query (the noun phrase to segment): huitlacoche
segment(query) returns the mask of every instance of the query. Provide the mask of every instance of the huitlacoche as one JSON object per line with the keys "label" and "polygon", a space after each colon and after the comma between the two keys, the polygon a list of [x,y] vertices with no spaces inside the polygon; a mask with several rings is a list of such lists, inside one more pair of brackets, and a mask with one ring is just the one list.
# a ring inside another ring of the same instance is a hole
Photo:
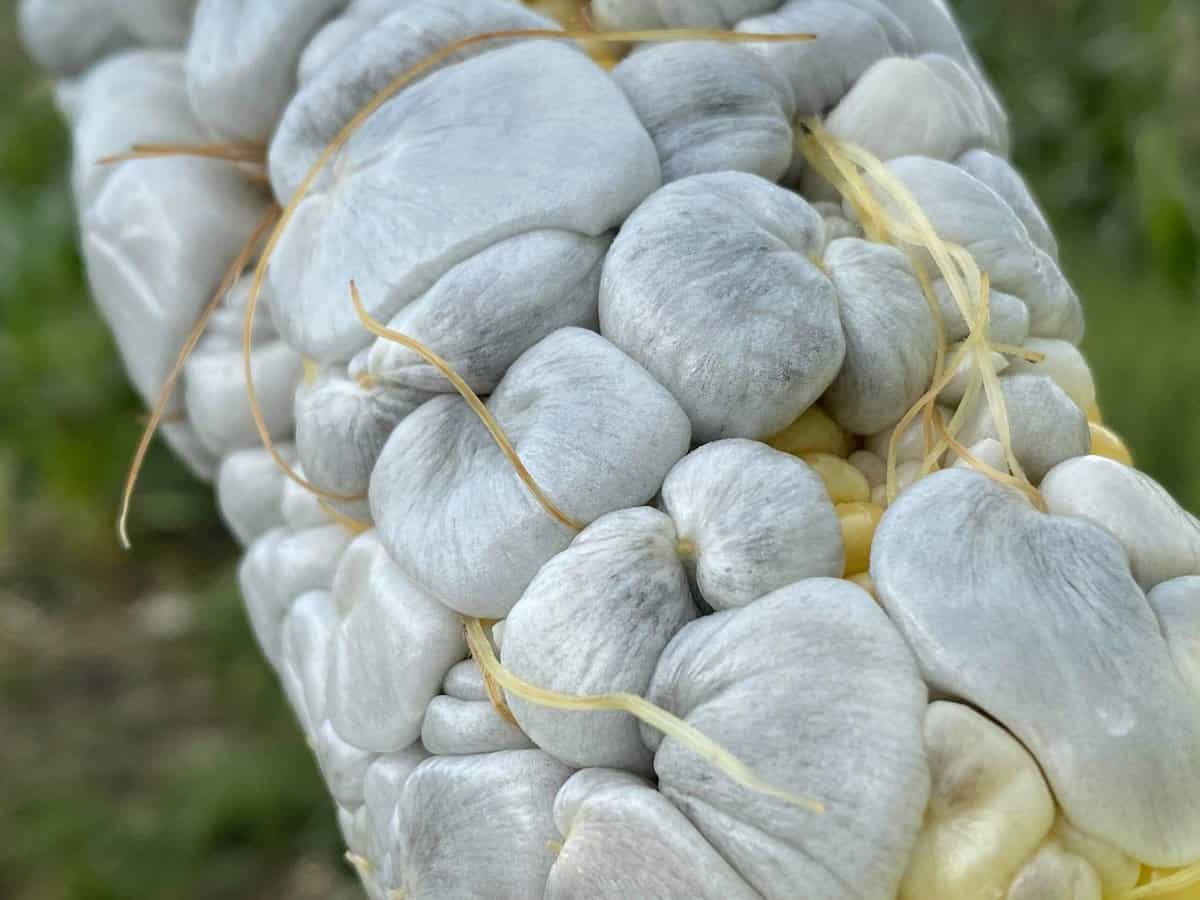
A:
{"label": "huitlacoche", "polygon": [[[249,355],[270,453],[247,403],[241,334],[252,278],[241,272],[183,370],[163,434],[199,475],[215,480],[219,509],[245,551],[239,574],[249,619],[327,781],[351,858],[373,900],[704,898],[708,900],[1021,900],[1121,896],[1148,867],[1180,867],[1200,860],[1200,525],[1146,475],[1091,452],[1096,386],[1080,349],[1084,317],[1043,211],[1008,159],[1008,119],[943,0],[593,0],[591,21],[601,29],[721,28],[746,33],[815,33],[815,41],[630,44],[610,73],[569,40],[497,38],[458,49],[386,100],[300,192],[323,151],[379,91],[426,57],[474,34],[558,26],[517,0],[85,0],[21,0],[18,19],[28,51],[53,75],[76,155],[70,172],[90,286],[139,394],[151,404],[205,304],[270,204],[297,204],[267,268]],[[1039,485],[1045,508],[931,446],[924,416],[897,427],[933,382],[940,330],[950,354],[972,342],[972,325],[924,248],[872,242],[873,224],[804,160],[802,118],[885,162],[943,239],[963,246],[990,277],[989,353],[1009,422],[972,387],[974,356],[938,395],[934,412],[984,464]],[[774,788],[820,802],[823,813],[735,782],[685,742],[614,710],[570,712],[500,688],[469,655],[462,618],[488,620],[501,664],[529,685],[573,695],[637,694],[697,729]],[[479,395],[561,520],[533,495],[468,403],[421,353],[364,329],[349,299],[352,279],[370,316],[429,347]],[[136,144],[237,145],[243,163],[183,155],[100,164]],[[859,522],[881,513],[867,572],[848,572]],[[824,438],[795,442],[812,422],[827,422]],[[833,495],[839,470],[856,499]]]}

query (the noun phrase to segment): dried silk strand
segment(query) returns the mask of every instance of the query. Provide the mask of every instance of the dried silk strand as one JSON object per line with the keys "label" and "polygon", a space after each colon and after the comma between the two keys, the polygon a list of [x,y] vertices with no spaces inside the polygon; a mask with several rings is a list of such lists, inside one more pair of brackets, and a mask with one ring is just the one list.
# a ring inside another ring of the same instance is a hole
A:
{"label": "dried silk strand", "polygon": [[357,536],[364,533],[372,528],[372,523],[360,520],[343,512],[324,499],[318,499],[318,505],[334,523],[340,525],[350,533]]}
{"label": "dried silk strand", "polygon": [[248,298],[244,350],[248,395],[262,442],[278,466],[290,480],[314,494],[332,500],[351,501],[363,498],[335,494],[318,487],[299,475],[287,462],[274,446],[258,406],[250,378],[249,336],[254,314],[273,255],[287,228],[321,172],[371,116],[400,91],[460,51],[474,45],[496,40],[551,39],[613,44],[685,41],[713,41],[735,43],[782,43],[812,40],[815,34],[767,34],[737,33],[706,29],[673,29],[654,31],[597,32],[585,30],[523,29],[479,34],[455,41],[426,57],[397,76],[363,105],[322,151],[285,205],[255,269]]}
{"label": "dried silk strand", "polygon": [[[924,247],[933,257],[970,329],[966,343],[974,348],[974,365],[971,380],[982,379],[992,418],[1011,470],[1032,489],[1013,450],[1007,408],[1000,390],[998,378],[992,368],[987,340],[987,330],[990,319],[990,295],[988,279],[966,248],[942,241],[905,185],[877,159],[861,148],[848,144],[842,144],[845,154],[879,184],[908,217],[908,222],[895,223],[892,230],[902,240]],[[971,292],[977,285],[979,293],[973,297]]]}
{"label": "dried silk strand", "polygon": [[135,143],[126,151],[102,157],[96,163],[100,165],[111,165],[129,161],[178,157],[184,157],[219,160],[242,164],[253,164],[265,167],[266,157],[266,147],[260,144],[199,144]]}
{"label": "dried silk strand", "polygon": [[138,479],[151,442],[164,418],[165,411],[184,366],[204,333],[211,319],[240,275],[245,269],[262,239],[274,223],[279,213],[278,207],[272,205],[263,215],[224,275],[215,292],[193,327],[161,389],[153,410],[146,423],[124,484],[117,524],[119,540],[124,549],[129,550],[132,546],[128,533],[128,519]]}
{"label": "dried silk strand", "polygon": [[[259,295],[252,287],[247,299],[242,338],[243,371],[248,405],[262,444],[284,475],[307,492],[325,501],[344,502],[357,502],[366,498],[363,494],[346,495],[320,488],[301,476],[286,460],[275,445],[259,401],[253,378],[253,333]],[[315,370],[310,360],[304,360],[305,378],[310,377]]]}
{"label": "dried silk strand", "polygon": [[[508,704],[502,689],[486,666],[476,658],[472,648],[472,657],[480,671],[483,679],[485,691],[492,707],[503,719],[516,727],[520,727]],[[485,625],[485,632],[489,629],[494,627],[494,622],[483,623],[481,619],[481,624]],[[464,618],[464,628],[468,622]]]}
{"label": "dried silk strand", "polygon": [[[991,345],[987,338],[990,315],[990,283],[966,248],[941,240],[905,185],[883,163],[862,148],[834,138],[815,120],[805,122],[799,144],[808,162],[840,192],[854,208],[870,239],[881,240],[900,247],[909,255],[938,327],[938,354],[932,388],[923,395],[896,426],[887,452],[887,491],[890,502],[897,494],[897,458],[899,441],[918,415],[923,415],[926,446],[923,474],[937,467],[942,450],[947,447],[974,468],[995,479],[1019,488],[1041,506],[1040,496],[1024,472],[1012,446],[1011,426],[998,375],[990,363],[993,351],[1037,361],[1043,355],[1008,345]],[[1002,473],[976,459],[955,437],[964,420],[965,399],[948,427],[934,411],[936,400],[963,360],[969,358],[971,365],[967,396],[974,399],[982,392],[1012,475]],[[929,277],[913,248],[926,250],[950,290],[951,296],[968,327],[968,335],[951,365],[944,366],[945,334]],[[864,179],[869,179],[897,213],[887,209]]]}
{"label": "dried silk strand", "polygon": [[[481,34],[449,44],[399,75],[356,113],[321,153],[281,212],[254,271],[247,305],[243,336],[243,353],[248,401],[264,447],[290,479],[324,499],[352,501],[361,497],[334,494],[309,483],[289,466],[272,442],[253,385],[251,358],[254,316],[273,254],[291,221],[322,169],[384,103],[412,82],[464,48],[491,40],[546,39],[615,44],[684,41],[714,41],[734,43],[776,43],[812,40],[812,34],[753,34],[697,29],[675,29],[656,31],[599,32],[532,29]],[[816,813],[823,812],[823,804],[788,793],[762,780],[736,758],[687,723],[633,694],[612,694],[593,697],[575,697],[541,689],[518,678],[500,664],[479,619],[465,621],[470,650],[486,675],[502,688],[538,704],[558,709],[625,711],[677,740],[714,764],[736,782],[751,790]],[[363,307],[357,288],[351,281],[351,297],[361,322],[373,333],[411,348],[448,378],[487,428],[516,472],[546,512],[564,525],[578,531],[582,525],[564,514],[545,494],[521,461],[504,432],[478,397],[444,360],[418,342],[375,321]]]}
{"label": "dried silk strand", "polygon": [[488,430],[497,445],[520,479],[545,512],[561,524],[575,531],[581,531],[584,525],[562,511],[546,494],[522,461],[502,427],[478,396],[447,362],[420,342],[399,332],[386,327],[373,318],[364,306],[356,284],[351,280],[350,287],[351,297],[357,316],[366,329],[376,336],[401,345],[415,352],[436,369],[448,380]]}
{"label": "dried silk strand", "polygon": [[687,722],[635,694],[617,693],[588,696],[569,695],[541,688],[524,681],[501,664],[496,656],[481,619],[464,619],[468,645],[473,656],[484,671],[489,673],[504,690],[539,706],[566,711],[614,711],[625,712],[675,740],[712,764],[736,783],[750,790],[819,815],[825,812],[822,802],[800,796],[771,784],[760,777],[732,754]]}
{"label": "dried silk strand", "polygon": [[1170,898],[1178,892],[1200,885],[1200,863],[1196,863],[1171,874],[1133,889],[1126,895],[1126,900],[1149,900],[1149,898]]}

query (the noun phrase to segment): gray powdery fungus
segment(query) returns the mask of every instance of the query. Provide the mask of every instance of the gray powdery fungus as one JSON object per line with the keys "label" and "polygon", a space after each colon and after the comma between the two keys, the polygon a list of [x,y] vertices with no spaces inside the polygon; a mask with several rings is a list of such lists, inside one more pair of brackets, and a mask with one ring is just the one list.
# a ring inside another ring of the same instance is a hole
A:
{"label": "gray powdery fungus", "polygon": [[[1200,525],[1147,476],[1090,452],[1097,387],[1079,346],[1084,320],[1043,212],[1007,155],[1008,121],[944,0],[593,0],[591,22],[604,29],[723,28],[794,36],[785,40],[576,43],[557,31],[588,26],[571,0],[72,0],[20,0],[19,25],[33,55],[59,78],[54,96],[72,131],[72,178],[89,281],[138,392],[151,404],[219,283],[232,278],[176,384],[160,433],[201,477],[215,477],[219,509],[246,553],[238,573],[249,618],[331,790],[343,839],[369,899],[715,900],[1095,900],[1126,895],[1145,870],[1196,863],[1200,841]],[[936,238],[890,248],[920,217],[849,141],[880,161],[911,195],[943,243],[961,245],[989,278],[987,322],[951,295],[970,264],[933,265]],[[242,337],[252,277],[230,269],[247,239],[294,199],[268,263],[248,350],[260,417],[248,407]],[[988,480],[917,415],[890,445],[900,423],[923,400],[980,463],[1041,485],[1041,496]],[[932,398],[941,318],[947,359],[971,352]],[[1009,416],[1007,437],[977,379],[989,364]],[[513,29],[552,30],[550,37],[470,39]],[[355,315],[350,281],[378,326]],[[302,198],[299,188],[328,148],[328,160]],[[619,691],[622,703],[579,700]]]}
{"label": "gray powdery fungus", "polygon": [[[430,289],[411,302],[386,324],[389,328],[419,341],[439,356],[478,394],[489,394],[520,355],[559,328],[573,326],[597,330],[599,282],[604,259],[611,242],[611,236],[590,237],[558,228],[531,231],[499,242],[459,264]],[[412,390],[445,393],[455,390],[447,379],[415,351],[382,336],[353,360],[349,369]]]}
{"label": "gray powdery fungus", "polygon": [[545,900],[624,900],[634,897],[685,897],[691,900],[756,900],[760,897],[669,800],[644,781],[619,770],[585,769],[573,775],[559,791],[554,808],[555,820],[564,843],[547,882]]}
{"label": "gray powdery fungus", "polygon": [[[1030,326],[1030,310],[1021,299],[1005,292],[993,289],[989,293],[989,318],[985,332],[990,342],[1020,346],[1027,342]],[[947,340],[951,342],[963,341],[971,331],[945,280],[938,278],[932,285],[934,294],[943,322]]]}
{"label": "gray powdery fungus", "polygon": [[554,797],[572,771],[540,750],[521,750],[471,756],[435,757],[422,762],[406,780],[398,805],[399,825],[396,836],[396,886],[406,900],[440,900],[445,896],[488,897],[497,900],[525,900],[542,892],[555,858],[549,843],[557,837],[552,814]]}
{"label": "gray powdery fungus", "polygon": [[794,898],[797,884],[819,898],[880,900],[894,896],[915,842],[930,785],[921,735],[927,692],[905,643],[872,599],[853,584],[829,579],[808,579],[773,593],[743,608],[716,613],[685,626],[662,654],[647,699],[680,716],[725,747],[771,783],[826,804],[821,815],[748,790],[713,773],[708,764],[671,739],[643,729],[662,791],[765,900]]}
{"label": "gray powdery fungus", "polygon": [[1057,242],[1043,212],[1022,177],[1007,159],[985,149],[974,149],[963,154],[954,163],[989,187],[1008,204],[1026,227],[1030,237],[1039,248],[1057,261],[1059,255]]}
{"label": "gray powdery fungus", "polygon": [[107,61],[82,79],[76,98],[72,183],[79,209],[83,253],[92,294],[113,333],[135,387],[147,401],[152,403],[193,325],[219,285],[223,275],[267,207],[265,197],[224,161],[175,157],[100,165],[100,157],[128,149],[136,141],[195,143],[205,132],[183,104],[182,71],[177,54],[140,50]]}
{"label": "gray powdery fungus", "polygon": [[359,536],[344,552],[333,581],[332,592],[338,623],[331,640],[327,714],[340,735],[355,745],[374,752],[389,752],[402,749],[418,739],[426,706],[437,695],[447,670],[467,654],[459,618],[415,584],[390,558],[373,531]]}
{"label": "gray powdery fungus", "polygon": [[17,22],[25,48],[40,66],[60,76],[76,75],[105,56],[137,43],[137,37],[117,13],[111,0],[85,0],[69,4],[56,0],[21,0],[16,8]]}
{"label": "gray powdery fungus", "polygon": [[[234,451],[261,446],[261,438],[248,401],[242,344],[245,307],[250,288],[250,277],[242,277],[226,296],[185,365],[183,376],[183,399],[190,421],[206,449],[219,460]],[[256,317],[252,346],[251,361],[256,395],[268,433],[274,441],[289,440],[296,428],[291,403],[303,376],[303,359],[277,336],[267,316]]]}
{"label": "gray powdery fungus", "polygon": [[747,605],[768,593],[805,578],[842,576],[845,560],[841,529],[823,480],[802,460],[753,441],[735,439],[711,443],[692,452],[673,468],[662,486],[662,508],[671,518],[683,547],[682,555],[700,597],[709,609],[718,610]]}
{"label": "gray powdery fungus", "polygon": [[[644,694],[661,652],[673,636],[696,615],[678,550],[678,536],[668,515],[643,507],[611,513],[591,523],[567,548],[544,565],[506,618],[501,660],[507,668],[529,683],[562,693],[588,695],[624,692]],[[605,767],[649,774],[651,755],[642,742],[637,721],[624,712],[566,712],[542,707],[510,694],[507,702],[520,725],[540,747],[575,768]]]}
{"label": "gray powdery fungus", "polygon": [[[845,354],[835,289],[816,263],[825,246],[823,219],[801,198],[751,174],[721,173],[696,176],[669,184],[650,197],[624,224],[606,260],[600,295],[600,332],[641,364],[676,397],[691,418],[694,438],[700,442],[736,437],[763,439],[785,428],[818,399],[837,374]],[[757,353],[747,358],[746,346],[754,346]]]}
{"label": "gray powdery fungus", "polygon": [[842,427],[856,435],[872,435],[896,424],[928,388],[934,372],[937,345],[934,320],[921,286],[904,254],[895,248],[856,239],[833,241],[825,251],[825,265],[838,295],[841,321],[846,344],[846,355],[840,371],[824,396],[824,406]]}
{"label": "gray powdery fungus", "polygon": [[[217,504],[223,521],[244,548],[265,532],[284,524],[281,505],[286,478],[269,453],[260,447],[236,451],[224,457],[217,472],[216,483]],[[278,450],[287,458],[293,455],[290,446],[279,446]]]}
{"label": "gray powdery fungus", "polygon": [[[955,60],[935,54],[915,58],[889,57],[874,63],[830,112],[824,124],[831,135],[865,148],[882,161],[912,155],[952,161],[973,148],[999,149],[1006,139],[1002,124],[995,121],[978,83]],[[807,171],[803,188],[806,196],[836,196],[814,171]]]}
{"label": "gray powdery fungus", "polygon": [[[425,404],[395,428],[371,476],[370,506],[382,540],[396,562],[447,605],[466,615],[503,619],[544,562],[570,545],[572,530],[547,514],[520,480],[474,412],[458,396],[442,396]],[[572,327],[556,332],[527,351],[512,367],[488,401],[488,407],[547,496],[568,516],[586,523],[606,513],[646,503],[656,494],[671,466],[685,454],[691,437],[687,418],[673,398],[647,372],[601,336]]]}
{"label": "gray powdery fungus", "polygon": [[1030,333],[1038,337],[1061,338],[1077,344],[1083,337],[1083,316],[1078,297],[1065,278],[1053,257],[1035,243],[1024,223],[998,193],[958,166],[942,161],[912,156],[892,160],[887,167],[902,181],[941,239],[961,245],[973,255],[981,269],[987,272],[994,289],[1020,297],[1030,310]]}
{"label": "gray powdery fungus", "polygon": [[134,46],[177,48],[185,45],[191,25],[195,0],[75,0],[67,4],[59,0],[21,0],[17,6],[17,21],[26,48],[41,66],[61,76],[76,75],[109,55]]}
{"label": "gray powdery fungus", "polygon": [[488,700],[479,701],[465,700],[439,695],[431,700],[425,711],[421,729],[420,742],[431,753],[441,756],[463,756],[533,748],[537,746],[521,728],[502,716]]}
{"label": "gray powdery fungus", "polygon": [[276,667],[279,663],[283,625],[293,604],[302,595],[311,591],[332,589],[337,564],[353,536],[339,525],[330,524],[321,527],[299,530],[277,527],[261,535],[249,546],[238,570],[239,583],[255,635],[267,659]]}
{"label": "gray powdery fungus", "polygon": [[[459,265],[497,243],[534,230],[559,229],[597,238],[619,224],[660,182],[655,148],[618,87],[584,55],[559,43],[533,42],[489,52],[429,75],[382,106],[321,173],[300,205],[274,256],[269,274],[275,323],[287,340],[307,355],[324,362],[347,360],[371,341],[350,304],[347,281],[356,279],[369,313],[387,320],[442,280],[471,275]],[[550,260],[530,246],[527,277],[537,278]]]}
{"label": "gray powdery fungus", "polygon": [[[1034,484],[1039,484],[1049,471],[1065,460],[1084,456],[1090,450],[1091,440],[1086,415],[1052,379],[1046,375],[1018,374],[1000,378],[1001,393],[1007,410],[1012,448],[1018,461]],[[959,437],[968,446],[988,438],[997,439],[999,432],[993,413],[985,398],[981,396],[970,413]]]}
{"label": "gray powdery fungus", "polygon": [[1034,362],[1015,355],[1008,363],[1007,373],[1013,375],[1024,373],[1043,374],[1053,379],[1079,408],[1087,414],[1096,404],[1096,386],[1090,369],[1080,350],[1068,341],[1039,338],[1028,338],[1023,343],[1024,349],[1043,355],[1042,360]]}
{"label": "gray powdery fungus", "polygon": [[1200,576],[1186,576],[1162,582],[1148,592],[1148,599],[1158,618],[1172,656],[1181,675],[1192,691],[1196,698],[1200,699]]}
{"label": "gray powdery fungus", "polygon": [[193,111],[215,135],[226,141],[263,142],[272,134],[288,101],[296,89],[296,70],[302,51],[320,25],[346,5],[347,0],[289,0],[285,3],[274,0],[199,0],[187,46],[187,89]]}
{"label": "gray powdery fungus", "polygon": [[[434,53],[455,42],[478,34],[519,29],[554,29],[554,23],[509,0],[395,0],[368,4],[358,0],[316,34],[299,63],[299,88],[289,101],[271,140],[268,155],[271,183],[278,198],[291,199],[303,178],[327,146],[358,111],[393,80]],[[469,46],[453,54],[444,64],[451,64],[503,47],[503,42],[493,41]]]}
{"label": "gray powdery fungus", "polygon": [[795,108],[791,86],[751,50],[742,45],[713,43],[652,44],[635,51],[612,72],[657,147],[665,183],[709,172],[742,171],[776,181],[788,170],[793,154]]}
{"label": "gray powdery fungus", "polygon": [[912,33],[883,4],[868,0],[841,2],[837,0],[793,0],[773,12],[742,20],[734,29],[741,32],[782,34],[811,33],[819,35],[819,39],[805,42],[749,45],[791,85],[797,115],[808,116],[821,114],[838,103],[871,66],[884,58],[907,54],[915,50]]}
{"label": "gray powdery fungus", "polygon": [[295,439],[297,454],[307,476],[321,489],[346,497],[363,497],[357,501],[338,501],[337,506],[360,520],[370,518],[365,499],[371,473],[388,438],[401,421],[434,395],[426,391],[375,380],[350,377],[345,368],[335,365],[324,369],[298,386],[294,393]]}
{"label": "gray powdery fungus", "polygon": [[1152,609],[1131,574],[1125,551],[1107,531],[1084,520],[1036,512],[1019,494],[973,471],[951,470],[933,474],[908,490],[887,512],[876,534],[870,567],[878,598],[912,646],[931,689],[972,703],[1012,731],[1038,760],[1064,813],[1074,824],[1145,862],[1161,866],[1183,865],[1200,855],[1200,718],[1186,713],[1197,703],[1176,669]]}
{"label": "gray powdery fungus", "polygon": [[1152,478],[1118,462],[1098,456],[1087,456],[1070,460],[1056,467],[1046,478],[1042,490],[1050,512],[1083,518],[1102,526],[1115,536],[1127,553],[1134,577],[1145,591],[1165,581],[1182,576],[1200,575],[1200,521],[1188,513]]}

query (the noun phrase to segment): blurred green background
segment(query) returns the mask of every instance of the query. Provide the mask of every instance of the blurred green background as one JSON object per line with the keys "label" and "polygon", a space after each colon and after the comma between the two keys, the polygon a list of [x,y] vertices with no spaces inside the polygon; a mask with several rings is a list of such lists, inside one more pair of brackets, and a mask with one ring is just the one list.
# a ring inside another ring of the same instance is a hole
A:
{"label": "blurred green background", "polygon": [[[159,446],[150,455],[136,507],[133,554],[119,552],[112,527],[120,485],[140,431],[140,409],[84,289],[66,180],[68,141],[51,103],[50,86],[24,61],[16,42],[9,0],[0,11],[0,409],[0,896],[14,900],[356,896],[327,803],[312,761],[240,614],[233,573],[236,552],[216,517],[209,488],[195,483]],[[958,10],[1012,112],[1016,161],[1035,187],[1059,235],[1066,267],[1086,304],[1090,326],[1086,347],[1098,379],[1106,420],[1127,437],[1140,464],[1194,510],[1200,510],[1200,142],[1200,5],[1193,0],[963,0]]]}

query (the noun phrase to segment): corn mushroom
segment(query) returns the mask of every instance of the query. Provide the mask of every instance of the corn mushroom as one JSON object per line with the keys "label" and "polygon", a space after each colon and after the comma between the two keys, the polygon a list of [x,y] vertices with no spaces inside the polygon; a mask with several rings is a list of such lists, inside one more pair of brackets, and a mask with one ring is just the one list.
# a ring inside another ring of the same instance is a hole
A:
{"label": "corn mushroom", "polygon": [[1200,876],[1200,529],[1098,420],[1095,385],[1082,352],[1083,305],[1063,273],[1047,219],[1007,155],[1008,119],[943,0],[470,0],[90,0],[69,5],[21,0],[18,19],[29,52],[54,76],[76,154],[71,175],[89,281],[134,383],[177,451],[216,486],[220,510],[246,551],[239,573],[248,616],[326,778],[353,864],[373,900],[632,898],[917,900],[1184,897]]}

